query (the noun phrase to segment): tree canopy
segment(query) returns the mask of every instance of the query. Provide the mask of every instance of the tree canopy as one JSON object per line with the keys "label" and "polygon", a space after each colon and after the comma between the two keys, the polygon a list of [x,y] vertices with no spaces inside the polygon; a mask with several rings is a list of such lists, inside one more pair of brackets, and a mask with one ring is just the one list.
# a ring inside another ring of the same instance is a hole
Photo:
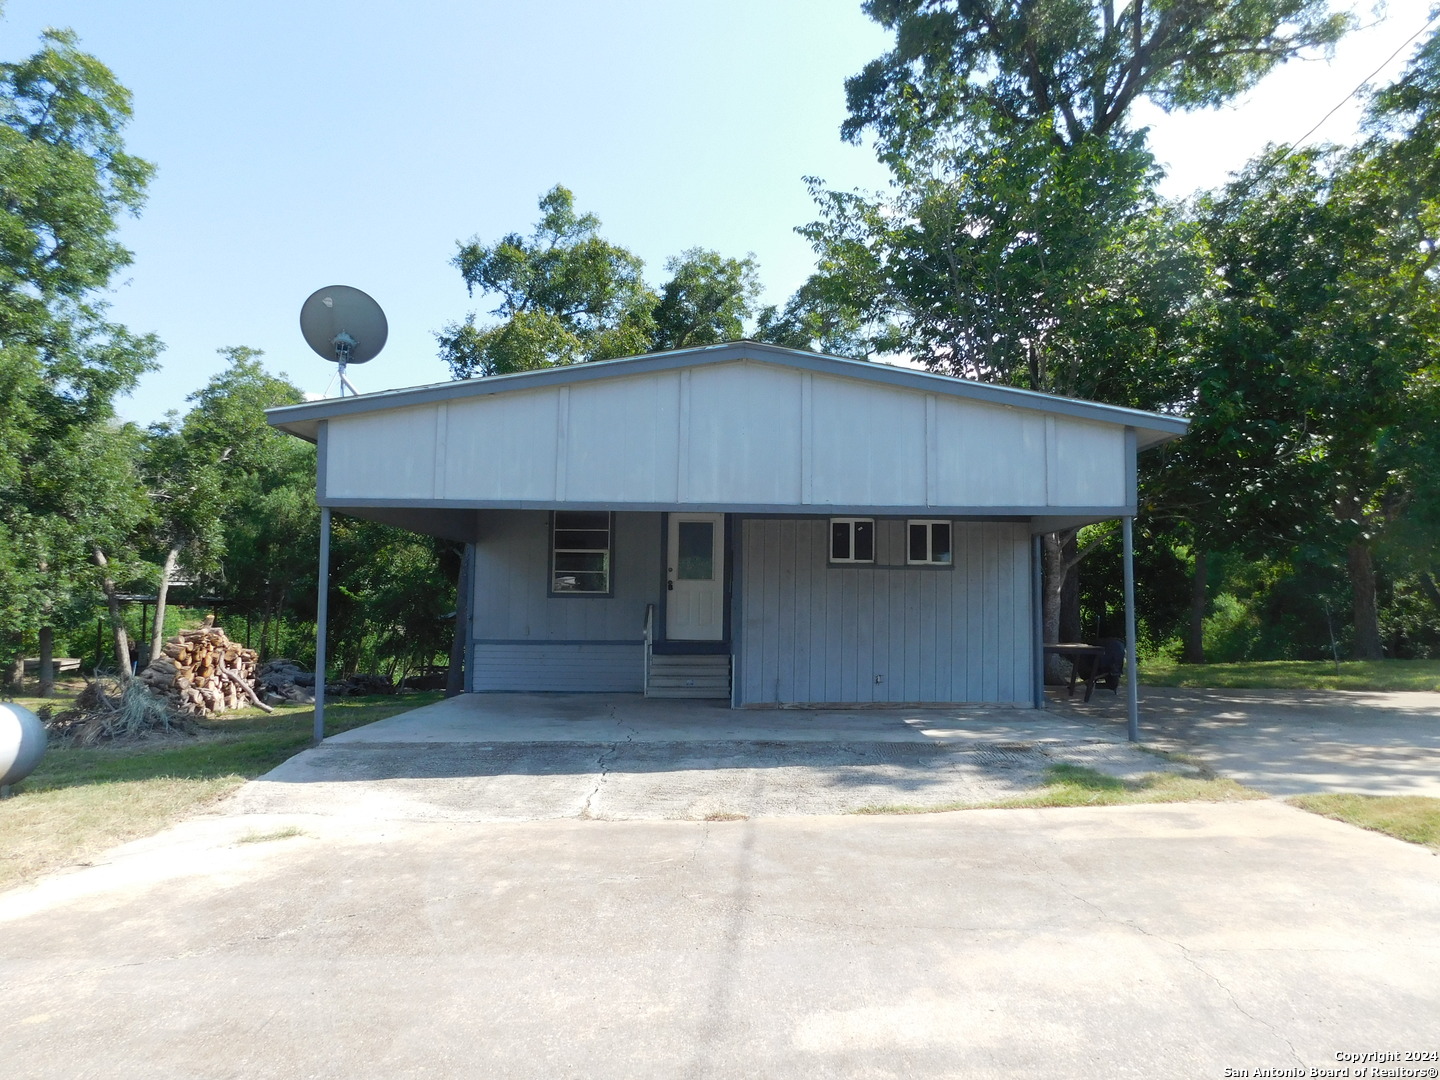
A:
{"label": "tree canopy", "polygon": [[1123,127],[1132,106],[1142,95],[1168,111],[1219,105],[1251,87],[1274,66],[1309,48],[1333,44],[1351,24],[1348,16],[1329,12],[1327,0],[1135,0],[1119,6],[1108,0],[869,0],[863,10],[895,36],[894,47],[845,83],[849,114],[841,133],[853,141],[872,130],[887,160],[900,169],[919,146],[948,130],[961,142],[974,141],[981,126],[997,133],[1042,129],[1055,144],[1072,148]]}

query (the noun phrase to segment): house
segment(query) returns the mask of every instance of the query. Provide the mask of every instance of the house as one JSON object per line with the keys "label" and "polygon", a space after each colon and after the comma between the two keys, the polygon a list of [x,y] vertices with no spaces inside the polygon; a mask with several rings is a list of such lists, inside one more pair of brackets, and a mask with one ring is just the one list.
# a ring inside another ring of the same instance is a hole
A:
{"label": "house", "polygon": [[270,424],[318,444],[318,494],[321,507],[467,543],[466,691],[598,691],[729,698],[732,705],[988,703],[1040,706],[1039,535],[1057,528],[1115,518],[1135,515],[1137,452],[1184,434],[1184,419],[871,363],[743,342],[330,400],[269,410]]}

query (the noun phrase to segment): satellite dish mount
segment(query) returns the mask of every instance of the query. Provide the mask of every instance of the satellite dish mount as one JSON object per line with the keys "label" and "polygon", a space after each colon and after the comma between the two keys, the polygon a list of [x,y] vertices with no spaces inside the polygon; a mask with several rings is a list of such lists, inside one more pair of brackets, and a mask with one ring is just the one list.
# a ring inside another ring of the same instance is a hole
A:
{"label": "satellite dish mount", "polygon": [[351,395],[359,395],[345,374],[347,365],[367,362],[382,350],[388,336],[388,323],[382,310],[374,300],[362,291],[348,286],[333,286],[315,291],[303,304],[300,316],[302,335],[313,350],[322,357],[337,364],[337,371],[324,392],[327,398],[338,377],[341,398],[348,389]]}

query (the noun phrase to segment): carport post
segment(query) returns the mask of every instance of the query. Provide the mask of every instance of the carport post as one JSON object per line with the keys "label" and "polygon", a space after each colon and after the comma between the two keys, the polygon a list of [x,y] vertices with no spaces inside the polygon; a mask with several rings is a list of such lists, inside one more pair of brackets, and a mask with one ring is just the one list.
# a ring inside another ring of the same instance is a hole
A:
{"label": "carport post", "polygon": [[1122,518],[1124,587],[1126,650],[1127,665],[1126,674],[1128,729],[1128,739],[1132,742],[1139,742],[1138,719],[1138,659],[1136,653],[1136,631],[1133,553],[1133,517],[1128,515]]}
{"label": "carport post", "polygon": [[328,620],[328,588],[331,522],[331,509],[323,505],[320,509],[320,533],[319,566],[317,589],[317,611],[314,724],[313,739],[317,745],[324,739],[324,712],[327,626]]}
{"label": "carport post", "polygon": [[1041,710],[1045,709],[1043,582],[1042,568],[1043,558],[1043,536],[1037,533],[1032,535],[1031,554],[1031,597],[1033,618],[1032,635],[1032,696],[1034,708]]}

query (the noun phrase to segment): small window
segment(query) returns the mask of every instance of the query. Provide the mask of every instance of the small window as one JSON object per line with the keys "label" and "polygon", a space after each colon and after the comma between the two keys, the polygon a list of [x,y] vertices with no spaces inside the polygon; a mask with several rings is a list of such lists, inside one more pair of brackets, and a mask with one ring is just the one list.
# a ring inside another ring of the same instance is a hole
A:
{"label": "small window", "polygon": [[875,559],[875,528],[873,519],[847,518],[831,518],[830,561],[840,563],[873,563]]}
{"label": "small window", "polygon": [[908,546],[907,559],[908,564],[949,566],[952,562],[951,522],[947,520],[912,520],[907,523]]}
{"label": "small window", "polygon": [[557,511],[553,513],[551,592],[555,595],[609,595],[611,590],[612,515],[608,512]]}

